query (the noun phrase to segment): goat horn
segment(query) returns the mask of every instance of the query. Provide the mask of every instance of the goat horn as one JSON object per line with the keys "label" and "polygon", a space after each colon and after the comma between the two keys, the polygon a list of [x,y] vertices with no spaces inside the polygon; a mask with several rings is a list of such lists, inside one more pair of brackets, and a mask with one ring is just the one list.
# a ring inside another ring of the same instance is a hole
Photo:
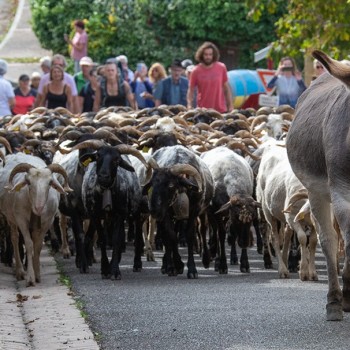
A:
{"label": "goat horn", "polygon": [[54,112],[61,114],[66,114],[70,116],[74,116],[74,114],[73,114],[67,109],[63,107],[58,107],[54,109]]}
{"label": "goat horn", "polygon": [[293,121],[294,117],[295,116],[287,112],[283,112],[282,111],[281,116],[283,120]]}
{"label": "goat horn", "polygon": [[12,153],[12,149],[9,142],[8,141],[5,137],[0,136],[0,143],[3,144],[9,153]]}
{"label": "goat horn", "polygon": [[34,109],[29,112],[29,114],[33,114],[36,113],[40,114],[45,113],[49,110],[45,107],[38,107]]}
{"label": "goat horn", "polygon": [[264,114],[265,115],[260,115],[254,118],[250,127],[250,131],[253,132],[254,129],[257,124],[262,124],[260,123],[267,122],[268,120],[268,116]]}
{"label": "goat horn", "polygon": [[244,143],[239,143],[241,142],[232,141],[234,142],[229,142],[226,146],[232,150],[237,148],[241,150],[244,154],[244,155],[248,155],[254,160],[260,160],[261,158],[257,156],[256,156],[250,152]]}
{"label": "goat horn", "polygon": [[146,126],[151,125],[156,123],[159,118],[160,120],[160,117],[158,116],[152,116],[154,117],[149,117],[144,120],[138,124],[136,128],[139,129],[143,127],[144,126]]}
{"label": "goat horn", "polygon": [[68,140],[77,140],[83,133],[77,130],[72,130],[62,135],[58,141],[58,144],[60,144],[65,141]]}
{"label": "goat horn", "polygon": [[79,143],[73,147],[71,148],[70,152],[71,152],[78,149],[82,149],[91,148],[95,150],[97,150],[101,147],[106,145],[106,143],[100,140],[96,140],[96,139],[94,140],[89,140]]}
{"label": "goat horn", "polygon": [[5,156],[1,150],[0,153],[0,157],[3,161],[3,166],[5,163]]}
{"label": "goat horn", "polygon": [[188,164],[176,164],[172,166],[171,166],[169,170],[173,175],[177,176],[183,174],[189,175],[194,177],[196,181],[198,186],[199,192],[202,192],[202,188],[203,182],[202,184],[202,179],[197,169],[192,166]]}
{"label": "goat horn", "polygon": [[106,139],[109,143],[109,140],[112,140],[121,143],[123,143],[118,137],[111,132],[107,130],[103,130],[99,129],[92,134],[103,139]]}
{"label": "goat horn", "polygon": [[61,175],[64,179],[64,181],[63,188],[65,192],[72,192],[73,190],[69,187],[68,180],[68,176],[65,170],[61,165],[57,164],[50,164],[47,168],[53,173],[57,173]]}
{"label": "goat horn", "polygon": [[146,161],[142,155],[141,152],[134,148],[128,145],[123,144],[115,146],[115,148],[122,154],[128,154],[132,155],[137,158],[144,164],[147,169],[148,165]]}
{"label": "goat horn", "polygon": [[24,172],[28,172],[31,168],[34,168],[34,166],[30,164],[26,163],[21,163],[17,165],[12,169],[12,170],[10,174],[8,182],[10,183],[8,184],[14,185],[12,184],[13,178],[14,178],[16,174]]}
{"label": "goat horn", "polygon": [[253,139],[259,144],[263,143],[255,136],[253,135],[248,131],[246,130],[238,130],[233,136],[233,137],[244,138],[248,138]]}
{"label": "goat horn", "polygon": [[160,130],[158,129],[151,129],[153,130],[149,130],[142,135],[139,139],[139,142],[141,142],[149,138],[153,138],[159,134],[160,132]]}

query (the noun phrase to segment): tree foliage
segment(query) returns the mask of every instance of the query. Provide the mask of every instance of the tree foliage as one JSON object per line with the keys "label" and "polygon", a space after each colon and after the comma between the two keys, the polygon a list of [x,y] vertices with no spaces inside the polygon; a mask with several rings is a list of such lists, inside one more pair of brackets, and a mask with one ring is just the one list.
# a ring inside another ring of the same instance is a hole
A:
{"label": "tree foliage", "polygon": [[[106,58],[126,53],[132,66],[139,60],[143,60],[148,63],[159,61],[167,65],[174,58],[192,58],[199,44],[206,40],[211,40],[220,46],[235,44],[239,49],[239,66],[246,68],[253,68],[253,53],[277,39],[273,29],[274,25],[285,9],[285,2],[281,2],[275,6],[273,13],[262,13],[257,23],[247,19],[247,15],[250,9],[243,1],[237,0],[225,1],[207,0],[88,0],[83,1],[67,0],[30,0],[33,20],[33,28],[43,47],[68,55],[67,46],[63,39],[63,33],[72,33],[73,27],[72,23],[77,18],[84,19],[89,37],[89,54],[94,60],[102,62]],[[270,0],[264,0],[260,3],[267,5]]]}
{"label": "tree foliage", "polygon": [[[276,32],[278,39],[274,42],[273,55],[279,56],[287,54],[291,55],[295,57],[310,53],[312,49],[320,49],[328,53],[336,59],[343,58],[348,58],[349,53],[350,25],[349,19],[350,13],[350,0],[315,0],[311,1],[301,0],[289,0],[286,13],[276,22]],[[274,8],[278,7],[281,0],[269,0],[266,4],[262,4],[259,0],[246,0],[246,4],[252,8],[250,13],[251,17],[258,23],[267,11],[274,12]]]}

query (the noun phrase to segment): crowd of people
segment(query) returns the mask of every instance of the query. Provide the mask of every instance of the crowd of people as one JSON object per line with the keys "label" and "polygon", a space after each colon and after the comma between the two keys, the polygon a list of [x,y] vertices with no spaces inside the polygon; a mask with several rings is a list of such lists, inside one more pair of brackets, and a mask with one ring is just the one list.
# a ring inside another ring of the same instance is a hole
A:
{"label": "crowd of people", "polygon": [[[88,36],[85,31],[83,21],[77,20],[75,24],[75,30],[74,37],[70,40],[68,34],[64,36],[65,41],[71,45],[71,57],[74,62],[74,76],[66,72],[67,63],[65,57],[60,54],[56,54],[51,57],[43,57],[40,61],[41,73],[35,71],[30,78],[26,73],[19,76],[18,85],[15,89],[4,78],[7,68],[7,62],[0,59],[0,117],[12,114],[25,114],[35,107],[44,106],[49,108],[64,107],[73,113],[96,112],[102,107],[117,106],[129,106],[134,109],[141,109],[149,107],[157,107],[162,104],[171,105],[181,104],[189,108],[199,107],[212,108],[222,113],[233,110],[233,98],[228,79],[226,65],[219,61],[220,54],[216,45],[210,42],[205,42],[200,46],[195,54],[196,65],[189,59],[174,59],[169,68],[158,62],[152,64],[149,69],[145,62],[139,62],[134,71],[128,66],[128,59],[125,55],[109,58],[101,65],[96,64],[88,55]],[[276,87],[279,98],[279,104],[288,104],[295,108],[298,97],[307,88],[292,57],[284,57],[280,62],[275,75],[268,85],[269,88]],[[324,71],[323,67],[318,61],[314,66],[316,77]]]}

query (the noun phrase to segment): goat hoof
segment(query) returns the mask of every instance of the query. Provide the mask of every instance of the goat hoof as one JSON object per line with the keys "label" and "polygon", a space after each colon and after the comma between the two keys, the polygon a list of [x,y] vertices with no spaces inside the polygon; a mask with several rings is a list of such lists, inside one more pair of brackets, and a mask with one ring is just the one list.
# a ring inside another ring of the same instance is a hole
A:
{"label": "goat hoof", "polygon": [[273,267],[272,263],[265,263],[264,265],[265,269],[273,269]]}
{"label": "goat hoof", "polygon": [[109,278],[112,280],[121,280],[121,274],[119,273],[120,274],[113,275]]}
{"label": "goat hoof", "polygon": [[143,267],[134,267],[133,270],[133,272],[141,272],[142,268]]}
{"label": "goat hoof", "polygon": [[219,271],[219,274],[228,274],[228,269],[226,268],[227,269],[223,268],[221,268],[217,271]]}
{"label": "goat hoof", "polygon": [[338,303],[329,303],[331,304],[327,304],[326,308],[327,312],[327,321],[341,321],[343,318],[343,313],[342,306]]}
{"label": "goat hoof", "polygon": [[236,258],[230,260],[230,265],[238,265],[238,259]]}
{"label": "goat hoof", "polygon": [[259,247],[257,249],[257,253],[262,255],[263,253],[263,249]]}
{"label": "goat hoof", "polygon": [[190,279],[198,279],[198,273],[196,272],[188,272],[187,276],[189,280]]}
{"label": "goat hoof", "polygon": [[249,268],[241,267],[240,269],[241,273],[250,273],[250,268],[248,267]]}

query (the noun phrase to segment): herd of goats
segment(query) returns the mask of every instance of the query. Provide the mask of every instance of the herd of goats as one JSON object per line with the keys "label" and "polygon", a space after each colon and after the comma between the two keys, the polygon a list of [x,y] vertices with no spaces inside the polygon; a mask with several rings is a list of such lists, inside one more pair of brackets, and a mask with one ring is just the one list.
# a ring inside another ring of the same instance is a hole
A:
{"label": "herd of goats", "polygon": [[[58,218],[61,238],[61,250],[65,259],[71,255],[66,232],[69,224],[74,234],[76,267],[86,274],[94,258],[93,247],[97,240],[101,250],[101,273],[103,278],[121,279],[119,265],[125,245],[127,225],[129,238],[133,239],[135,250],[133,270],[140,271],[142,267],[141,255],[152,261],[155,241],[165,246],[161,272],[170,276],[184,273],[184,266],[178,250],[179,242],[185,242],[188,248],[187,278],[198,278],[193,253],[200,253],[205,269],[214,259],[215,270],[222,274],[228,273],[225,247],[226,235],[231,246],[230,264],[237,264],[236,242],[241,249],[240,272],[249,272],[248,248],[252,241],[252,226],[256,234],[258,251],[263,253],[264,267],[272,269],[271,250],[278,259],[278,273],[281,278],[288,278],[288,255],[291,243],[299,242],[300,262],[289,259],[289,269],[295,272],[299,266],[300,280],[317,280],[314,258],[317,238],[311,218],[307,192],[294,174],[289,164],[284,140],[294,116],[294,109],[287,105],[276,108],[263,107],[259,109],[236,110],[223,115],[213,110],[200,108],[189,110],[182,106],[176,105],[134,111],[126,107],[111,107],[98,112],[73,115],[64,108],[49,110],[43,107],[36,108],[28,114],[4,118],[0,135],[2,164],[0,171],[1,261],[11,265],[14,254],[17,280],[26,278],[27,287],[41,281],[39,257],[45,235],[48,231],[54,237],[53,221]],[[26,274],[22,264],[24,245],[27,259]],[[107,255],[107,245],[112,245],[112,257],[110,262]]]}
{"label": "herd of goats", "polygon": [[[350,102],[350,65],[348,61],[336,61],[321,51],[315,50],[312,56],[322,63],[328,72],[315,80],[299,99],[296,111],[289,106],[253,108],[222,114],[210,109],[187,109],[180,105],[151,108],[135,111],[127,107],[111,107],[95,113],[72,114],[64,108],[50,110],[40,106],[26,115],[6,116],[0,122],[0,245],[1,262],[11,265],[14,257],[17,280],[25,278],[27,287],[40,281],[40,253],[45,235],[61,237],[61,251],[66,259],[72,254],[66,233],[70,227],[74,237],[75,264],[81,273],[87,273],[94,259],[94,248],[97,244],[101,250],[101,278],[121,279],[119,266],[127,237],[134,242],[134,272],[142,270],[142,255],[152,260],[154,247],[164,249],[161,272],[173,277],[184,272],[184,265],[179,252],[179,244],[186,243],[188,251],[187,278],[193,279],[198,277],[193,253],[198,253],[206,269],[213,260],[216,272],[223,274],[228,272],[225,242],[231,245],[230,264],[238,264],[236,245],[241,248],[240,269],[243,274],[250,271],[247,251],[255,232],[258,251],[262,253],[265,268],[272,268],[271,252],[277,257],[279,278],[287,278],[290,271],[298,271],[301,280],[316,280],[315,251],[318,239],[326,258],[328,279],[327,320],[342,320],[343,311],[350,312],[349,216],[350,120],[348,113]],[[339,283],[339,256],[345,256],[343,267],[343,291]],[[107,246],[112,248],[111,260],[107,254]],[[301,256],[294,254],[297,246]]]}

